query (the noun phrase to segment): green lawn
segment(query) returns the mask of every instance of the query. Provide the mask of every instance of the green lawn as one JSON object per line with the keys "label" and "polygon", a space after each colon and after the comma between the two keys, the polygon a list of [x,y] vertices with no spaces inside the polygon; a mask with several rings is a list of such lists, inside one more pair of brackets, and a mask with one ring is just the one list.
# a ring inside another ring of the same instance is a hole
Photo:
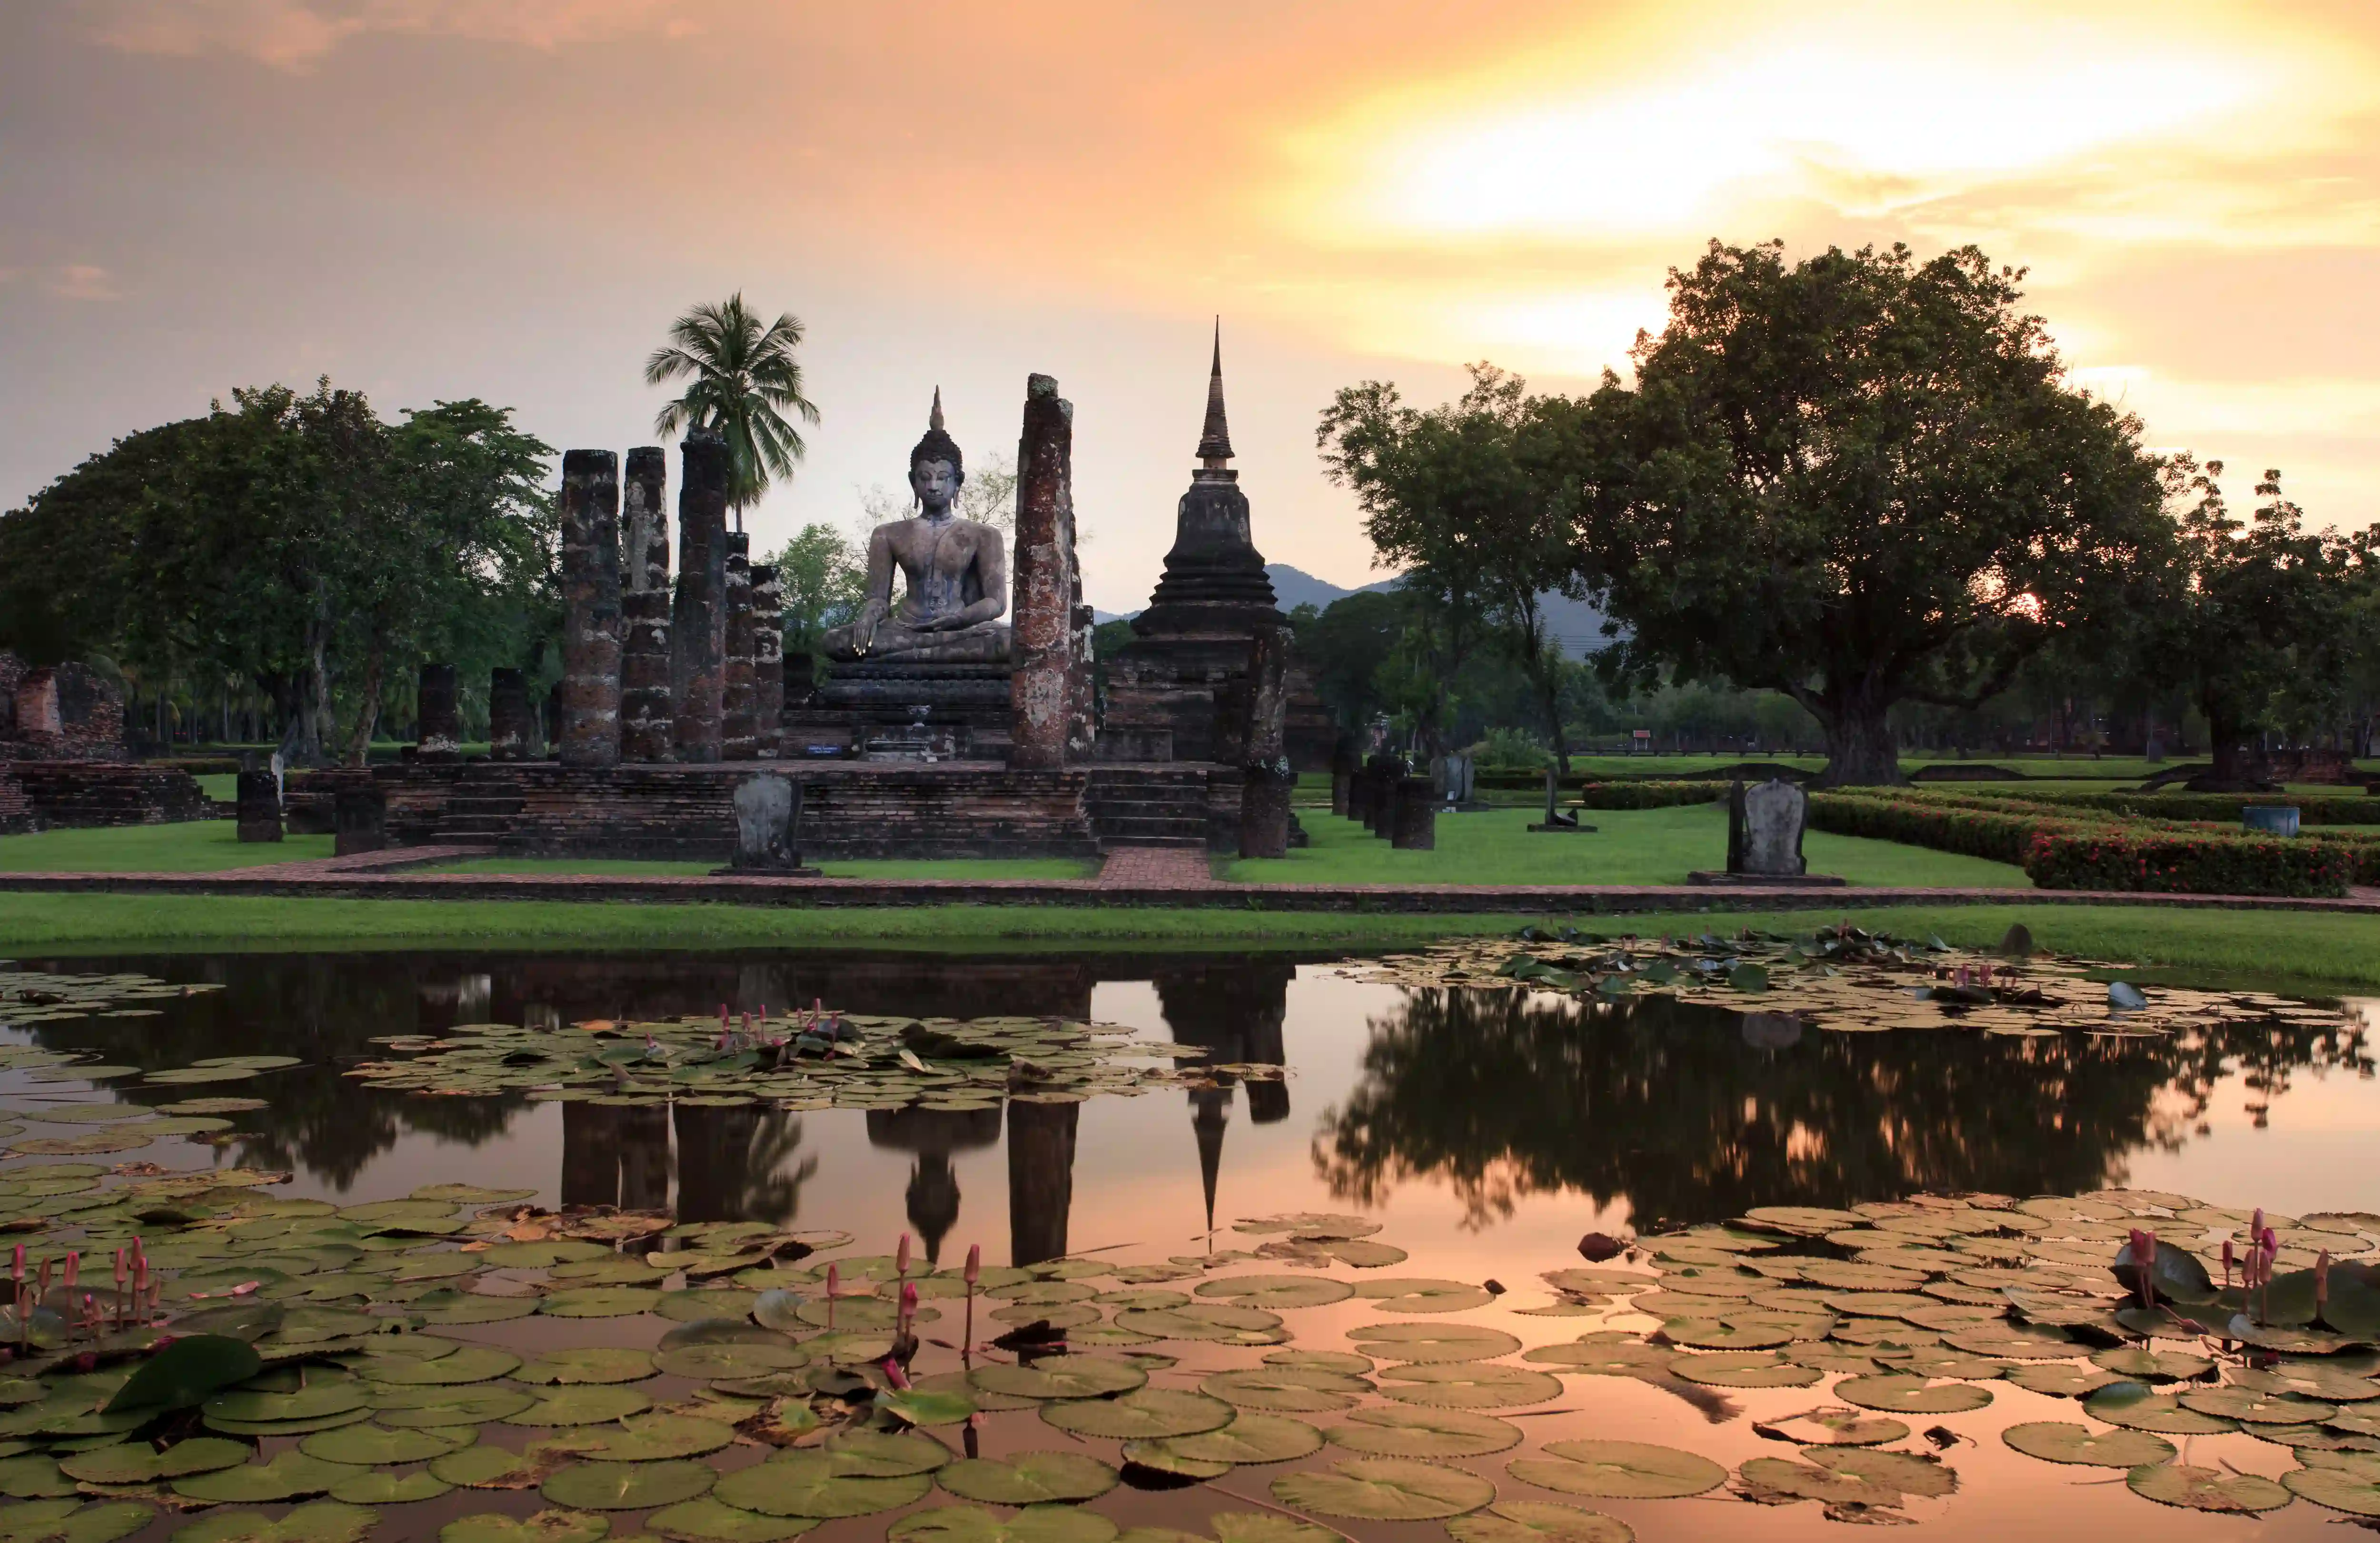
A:
{"label": "green lawn", "polygon": [[[1509,934],[1526,922],[1559,923],[1565,918],[1508,916],[1268,913],[1228,908],[967,906],[869,909],[552,903],[301,900],[205,896],[0,894],[0,957],[126,953],[464,948],[568,952],[825,947],[988,953],[1119,949],[1378,951],[1456,936]],[[2341,913],[2225,912],[2122,905],[2018,905],[1845,908],[1797,913],[1682,911],[1567,918],[1596,932],[1647,934],[1752,927],[1798,934],[1838,919],[1975,948],[1995,945],[2013,921],[2025,923],[2044,948],[2174,972],[2309,990],[2380,989],[2380,917]]]}
{"label": "green lawn", "polygon": [[[1091,860],[1067,858],[996,858],[989,859],[941,859],[820,861],[816,864],[825,876],[835,878],[994,880],[1068,880],[1094,876],[1099,866]],[[658,876],[710,875],[721,865],[716,863],[559,857],[550,858],[497,857],[434,865],[411,871],[509,874],[608,874]]]}
{"label": "green lawn", "polygon": [[333,836],[291,836],[277,844],[243,844],[237,841],[235,820],[212,820],[160,825],[59,830],[0,838],[0,872],[56,871],[117,872],[139,871],[202,872],[332,857]]}
{"label": "green lawn", "polygon": [[[1525,830],[1539,812],[1517,808],[1439,815],[1435,851],[1397,851],[1353,821],[1321,812],[1299,815],[1312,844],[1281,859],[1233,860],[1222,868],[1226,879],[1247,883],[1560,883],[1622,884],[1682,883],[1693,869],[1725,868],[1728,816],[1722,805],[1711,804],[1638,811],[1588,811],[1582,817],[1598,830],[1578,834],[1533,833]],[[1813,872],[1840,875],[1855,884],[2030,888],[2029,879],[2013,866],[1887,842],[1812,832],[1805,835],[1803,852]]]}
{"label": "green lawn", "polygon": [[204,773],[194,777],[209,798],[225,803],[231,803],[237,800],[237,773]]}

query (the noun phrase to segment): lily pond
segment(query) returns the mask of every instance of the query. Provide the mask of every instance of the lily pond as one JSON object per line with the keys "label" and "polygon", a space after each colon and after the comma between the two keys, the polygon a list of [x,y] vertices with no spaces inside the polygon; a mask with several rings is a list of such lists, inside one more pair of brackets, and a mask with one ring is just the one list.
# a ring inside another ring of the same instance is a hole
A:
{"label": "lily pond", "polygon": [[1327,1543],[1332,1538],[1590,1543],[1671,1537],[1791,1538],[1885,1523],[1954,1536],[2327,1537],[2380,1524],[2380,1125],[2368,1003],[2126,981],[2104,966],[1841,931],[1654,940],[1530,932],[1386,957],[285,954],[0,961],[0,1246],[18,1245],[0,1329],[0,1543],[235,1543],[930,1540],[934,1543]]}

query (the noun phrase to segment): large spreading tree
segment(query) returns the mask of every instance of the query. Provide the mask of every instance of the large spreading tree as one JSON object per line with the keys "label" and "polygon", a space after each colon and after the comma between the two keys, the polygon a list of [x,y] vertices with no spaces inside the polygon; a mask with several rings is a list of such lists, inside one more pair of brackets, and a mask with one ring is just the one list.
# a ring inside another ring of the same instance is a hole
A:
{"label": "large spreading tree", "polygon": [[2020,310],[2020,278],[1970,246],[1921,263],[1905,249],[1828,251],[1790,265],[1778,243],[1735,249],[1715,242],[1693,270],[1671,273],[1668,327],[1637,342],[1633,383],[1611,375],[1585,401],[1539,403],[1524,453],[1544,484],[1572,490],[1580,578],[1604,600],[1621,638],[1607,658],[1619,674],[1724,680],[1783,691],[1818,720],[1827,742],[1830,784],[1900,782],[1889,712],[1898,702],[1974,707],[2006,687],[2024,661],[2050,641],[2119,617],[2168,560],[2175,531],[2162,511],[2159,461],[2141,447],[2139,421],[2070,384],[2041,320]]}

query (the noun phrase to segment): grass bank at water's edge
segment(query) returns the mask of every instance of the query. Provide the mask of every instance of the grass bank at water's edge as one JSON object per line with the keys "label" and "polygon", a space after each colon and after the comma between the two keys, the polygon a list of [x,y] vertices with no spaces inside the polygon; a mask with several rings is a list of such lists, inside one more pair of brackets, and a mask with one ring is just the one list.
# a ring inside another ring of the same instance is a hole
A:
{"label": "grass bank at water's edge", "polygon": [[1780,913],[1690,911],[1565,918],[1491,915],[1407,915],[1256,912],[1237,909],[1080,908],[972,905],[864,909],[482,901],[437,902],[140,895],[0,893],[0,957],[100,953],[443,949],[577,952],[638,950],[713,951],[834,947],[990,953],[1159,948],[1366,952],[1414,946],[1446,937],[1509,934],[1534,919],[1609,934],[1723,931],[1744,926],[1800,934],[1839,919],[1922,938],[1930,932],[1960,946],[1990,947],[2021,920],[2044,948],[2166,969],[2346,990],[2380,988],[2380,917],[2355,914],[2167,909],[2150,906],[2025,904],[1873,907]]}

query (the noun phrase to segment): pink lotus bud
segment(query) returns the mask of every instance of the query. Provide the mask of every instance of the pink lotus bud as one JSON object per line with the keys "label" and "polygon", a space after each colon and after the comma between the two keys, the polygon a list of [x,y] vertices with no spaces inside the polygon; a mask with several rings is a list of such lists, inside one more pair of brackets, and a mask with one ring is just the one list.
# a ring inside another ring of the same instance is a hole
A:
{"label": "pink lotus bud", "polygon": [[120,1292],[128,1275],[128,1250],[120,1248],[115,1251],[114,1265],[114,1282]]}
{"label": "pink lotus bud", "polygon": [[970,1245],[964,1270],[965,1282],[972,1289],[978,1282],[981,1271],[981,1252],[979,1244]]}
{"label": "pink lotus bud", "polygon": [[906,1335],[910,1330],[911,1324],[917,1311],[918,1300],[918,1291],[915,1282],[905,1282],[901,1292],[899,1313],[899,1328],[902,1334]]}
{"label": "pink lotus bud", "polygon": [[76,1287],[79,1282],[80,1253],[77,1250],[69,1250],[66,1255],[62,1283],[67,1288],[70,1290]]}
{"label": "pink lotus bud", "polygon": [[831,1299],[839,1294],[839,1267],[834,1264],[830,1264],[827,1270],[826,1280],[827,1294]]}
{"label": "pink lotus bud", "polygon": [[911,1259],[911,1236],[906,1231],[898,1236],[895,1254],[896,1274],[901,1277],[905,1277]]}
{"label": "pink lotus bud", "polygon": [[2235,1252],[2232,1241],[2228,1237],[2223,1242],[2221,1249],[2221,1260],[2224,1270],[2224,1283],[2228,1290],[2235,1265]]}
{"label": "pink lotus bud", "polygon": [[40,1294],[44,1297],[48,1294],[52,1275],[53,1261],[45,1256],[41,1261],[38,1272],[37,1288]]}
{"label": "pink lotus bud", "polygon": [[722,1002],[719,1007],[719,1018],[721,1027],[723,1031],[729,1027],[730,1017],[730,1009],[726,1003]]}
{"label": "pink lotus bud", "polygon": [[15,1245],[13,1253],[11,1275],[13,1280],[20,1282],[24,1280],[26,1272],[26,1258],[25,1246],[21,1243]]}

